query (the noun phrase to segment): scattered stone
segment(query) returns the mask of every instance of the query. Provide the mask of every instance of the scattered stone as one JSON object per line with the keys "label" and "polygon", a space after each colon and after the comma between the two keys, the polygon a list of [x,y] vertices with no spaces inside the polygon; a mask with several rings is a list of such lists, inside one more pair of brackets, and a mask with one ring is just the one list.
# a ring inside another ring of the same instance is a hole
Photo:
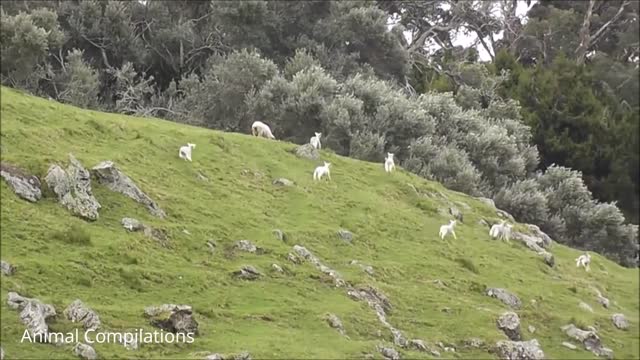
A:
{"label": "scattered stone", "polygon": [[116,167],[112,161],[103,161],[92,168],[92,172],[96,177],[99,183],[104,185],[112,191],[120,193],[147,207],[151,214],[160,218],[166,217],[165,212],[146,194],[125,174]]}
{"label": "scattered stone", "polygon": [[235,243],[235,248],[241,251],[243,251],[251,253],[255,253],[258,249],[258,247],[248,240],[240,240]]}
{"label": "scattered stone", "polygon": [[140,231],[144,229],[144,225],[139,221],[137,219],[124,217],[126,218],[122,218],[121,223],[124,228],[128,230],[133,232],[138,231]]}
{"label": "scattered stone", "polygon": [[135,337],[129,341],[128,342],[126,338],[123,338],[121,344],[128,350],[136,350],[140,347],[139,346],[137,339]]}
{"label": "scattered stone", "polygon": [[370,353],[366,353],[368,354],[364,354],[363,357],[364,359],[371,360],[375,358],[375,355]]}
{"label": "scattered stone", "polygon": [[1,273],[6,276],[11,276],[16,273],[16,269],[14,266],[7,262],[3,260],[0,262]]}
{"label": "scattered stone", "polygon": [[194,319],[192,310],[190,309],[182,309],[170,312],[168,318],[165,316],[169,313],[161,313],[161,318],[152,320],[150,324],[159,328],[173,333],[196,334],[198,330],[198,322]]}
{"label": "scattered stone", "polygon": [[294,184],[294,182],[288,179],[284,178],[277,178],[279,179],[275,179],[272,184],[274,185],[281,186],[293,186]]}
{"label": "scattered stone", "polygon": [[597,300],[604,308],[608,308],[610,304],[610,302],[608,298],[604,297],[600,291],[596,288],[592,288],[596,293]]}
{"label": "scattered stone", "polygon": [[63,312],[65,317],[73,322],[81,322],[85,330],[95,330],[99,328],[101,324],[101,322],[97,313],[84,305],[80,299],[75,299]]}
{"label": "scattered stone", "polygon": [[511,360],[541,360],[545,359],[545,355],[536,339],[534,339],[527,341],[498,341],[496,345],[496,353],[500,359]]}
{"label": "scattered stone", "polygon": [[555,263],[555,260],[554,255],[546,251],[541,254],[543,257],[545,264],[546,264],[550,267],[554,267]]}
{"label": "scattered stone", "polygon": [[535,334],[536,328],[534,326],[530,325],[528,327],[528,331],[533,334],[534,332]]}
{"label": "scattered stone", "polygon": [[346,334],[342,323],[340,319],[334,314],[328,314],[326,319],[330,326],[338,331],[341,335],[346,336]]}
{"label": "scattered stone", "polygon": [[206,244],[209,250],[212,254],[215,253],[216,246],[217,246],[215,242],[213,240],[209,239],[210,240],[207,240]]}
{"label": "scattered stone", "polygon": [[144,315],[148,317],[154,317],[159,315],[163,313],[171,313],[179,311],[184,310],[192,311],[192,307],[188,305],[165,304],[158,306],[149,306],[144,309]]}
{"label": "scattered stone", "polygon": [[395,360],[399,360],[400,358],[400,354],[395,349],[390,347],[386,347],[378,345],[378,350],[382,355],[385,359]]}
{"label": "scattered stone", "polygon": [[504,332],[510,340],[515,341],[520,341],[522,337],[520,331],[520,320],[518,315],[514,312],[505,312],[498,318],[497,323],[498,328]]}
{"label": "scattered stone", "polygon": [[481,219],[478,221],[478,225],[479,224],[488,228],[491,228],[492,225],[485,219]]}
{"label": "scattered stone", "polygon": [[20,318],[22,322],[26,326],[31,338],[36,340],[38,342],[48,342],[48,325],[45,321],[49,318],[56,315],[55,309],[52,305],[43,303],[37,299],[23,297],[14,292],[9,292],[7,303],[10,308],[20,311]]}
{"label": "scattered stone", "polygon": [[200,172],[198,171],[196,175],[198,179],[202,181],[207,182],[210,180]]}
{"label": "scattered stone", "polygon": [[579,307],[583,310],[593,313],[593,310],[591,306],[586,303],[582,301],[579,302]]}
{"label": "scattered stone", "polygon": [[278,265],[274,263],[273,265],[272,263],[272,268],[276,271],[280,273],[284,272],[282,268]]}
{"label": "scattered stone", "polygon": [[340,287],[346,285],[345,281],[341,278],[340,274],[321,263],[320,260],[304,247],[298,245],[294,245],[293,249],[296,254],[300,257],[309,261],[318,269],[323,273],[331,277],[333,280],[336,287]]}
{"label": "scattered stone", "polygon": [[0,162],[0,175],[19,197],[31,202],[36,202],[41,199],[42,195],[41,190],[41,183],[37,176],[27,174],[24,170],[5,162]]}
{"label": "scattered stone", "polygon": [[44,180],[48,186],[57,196],[59,202],[75,215],[90,221],[94,221],[98,219],[98,210],[102,207],[92,194],[90,173],[82,165],[71,153],[69,157],[70,164],[66,171],[57,165],[51,165]]}
{"label": "scattered stone", "polygon": [[578,348],[575,345],[569,342],[562,342],[562,344],[563,346],[572,350],[576,350]]}
{"label": "scattered stone", "polygon": [[440,287],[446,287],[446,285],[443,281],[439,279],[436,279],[432,281],[434,284]]}
{"label": "scattered stone", "polygon": [[433,356],[438,357],[442,356],[441,355],[440,352],[434,349],[433,348],[430,352]]}
{"label": "scattered stone", "polygon": [[497,298],[505,304],[511,307],[516,310],[521,308],[521,302],[519,298],[515,295],[504,289],[500,288],[489,288],[486,290],[486,294],[491,297]]}
{"label": "scattered stone", "polygon": [[344,229],[340,229],[337,233],[340,238],[345,241],[349,243],[351,243],[353,239],[353,233],[352,233],[349,231]]}
{"label": "scattered stone", "polygon": [[89,360],[93,360],[97,359],[97,355],[94,349],[89,345],[82,343],[77,343],[73,349],[73,353],[83,359]]}
{"label": "scattered stone", "polygon": [[480,348],[484,347],[485,343],[482,339],[476,338],[471,338],[464,341],[465,345],[465,346],[469,348]]}
{"label": "scattered stone", "polygon": [[274,228],[273,233],[277,240],[281,241],[285,241],[286,243],[286,237],[285,233],[281,230],[279,229],[275,229]]}
{"label": "scattered stone", "polygon": [[164,247],[168,246],[168,237],[165,230],[163,229],[159,229],[144,225],[143,231],[144,235],[150,238],[159,242],[161,246],[165,246]]}
{"label": "scattered stone", "polygon": [[295,155],[301,158],[303,158],[311,160],[318,160],[319,158],[319,151],[315,148],[309,143],[296,147],[293,151]]}
{"label": "scattered stone", "polygon": [[501,218],[506,219],[507,219],[512,222],[516,221],[515,220],[512,215],[507,212],[503,210],[497,209],[496,211],[496,215]]}
{"label": "scattered stone", "polygon": [[366,273],[371,276],[374,276],[374,272],[375,273],[372,266],[359,263],[357,260],[352,260],[350,263],[350,265],[357,265]]}
{"label": "scattered stone", "polygon": [[185,234],[190,236],[191,234],[187,229],[183,229],[182,232]]}
{"label": "scattered stone", "polygon": [[262,275],[259,271],[252,266],[249,265],[245,265],[239,270],[232,273],[235,276],[242,279],[250,280],[254,280],[258,278]]}
{"label": "scattered stone", "polygon": [[417,339],[413,339],[409,341],[409,345],[415,349],[422,352],[426,352],[430,350],[423,340]]}
{"label": "scattered stone", "polygon": [[611,359],[613,358],[613,351],[610,349],[603,346],[600,339],[595,330],[591,326],[591,329],[587,331],[581,329],[577,327],[573,324],[569,324],[561,328],[565,333],[569,337],[582,343],[585,349],[593,353],[598,356],[602,356]]}
{"label": "scattered stone", "polygon": [[291,253],[288,253],[287,258],[290,261],[295,264],[301,264],[302,262],[302,260],[295,255]]}
{"label": "scattered stone", "polygon": [[625,330],[629,327],[628,322],[623,314],[619,313],[617,313],[612,315],[612,319],[613,323],[618,329]]}
{"label": "scattered stone", "polygon": [[463,223],[463,214],[455,207],[450,207],[449,210],[449,214],[459,221],[459,222]]}
{"label": "scattered stone", "polygon": [[224,356],[223,355],[218,353],[214,353],[214,354],[207,355],[204,359],[205,360],[224,360]]}
{"label": "scattered stone", "polygon": [[526,224],[527,228],[531,231],[532,235],[539,240],[537,243],[544,248],[549,248],[552,244],[553,240],[544,232],[537,226],[532,224]]}
{"label": "scattered stone", "polygon": [[238,354],[233,357],[233,360],[250,360],[252,359],[249,353],[250,352],[244,351]]}

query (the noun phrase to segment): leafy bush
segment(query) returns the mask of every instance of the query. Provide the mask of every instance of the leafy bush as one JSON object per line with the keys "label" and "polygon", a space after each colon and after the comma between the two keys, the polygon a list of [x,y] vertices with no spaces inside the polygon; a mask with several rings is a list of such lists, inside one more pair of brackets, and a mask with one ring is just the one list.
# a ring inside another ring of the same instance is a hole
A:
{"label": "leafy bush", "polygon": [[517,220],[536,224],[542,224],[549,218],[549,211],[545,194],[539,189],[539,185],[535,179],[527,179],[518,181],[511,185],[498,191],[494,199],[495,203],[497,207],[505,210],[514,216]]}

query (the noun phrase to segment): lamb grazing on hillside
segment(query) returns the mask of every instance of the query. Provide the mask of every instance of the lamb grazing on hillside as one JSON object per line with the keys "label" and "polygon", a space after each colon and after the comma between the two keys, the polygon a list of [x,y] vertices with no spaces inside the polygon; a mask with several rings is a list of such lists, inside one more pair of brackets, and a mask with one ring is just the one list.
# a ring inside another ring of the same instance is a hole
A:
{"label": "lamb grazing on hillside", "polygon": [[386,156],[384,165],[386,173],[387,172],[391,172],[393,170],[395,170],[394,155],[393,153],[387,153],[387,158]]}
{"label": "lamb grazing on hillside", "polygon": [[499,238],[508,242],[510,238],[511,234],[512,225],[511,224],[507,224],[505,220],[503,220],[498,224],[494,224],[491,228],[489,234],[493,239]]}
{"label": "lamb grazing on hillside", "polygon": [[271,139],[275,139],[275,138],[272,133],[270,127],[264,123],[260,121],[255,121],[252,125],[251,130],[252,128],[252,135],[255,136],[263,137]]}
{"label": "lamb grazing on hillside", "polygon": [[321,149],[321,143],[320,139],[321,137],[321,133],[315,132],[315,136],[310,138],[310,144],[316,149]]}
{"label": "lamb grazing on hillside", "polygon": [[443,225],[440,227],[439,236],[440,236],[442,240],[447,236],[445,235],[452,234],[454,237],[454,239],[457,239],[454,229],[455,223],[456,225],[456,220],[450,220],[450,223],[447,225]]}
{"label": "lamb grazing on hillside", "polygon": [[191,162],[192,160],[191,156],[192,152],[192,151],[196,146],[196,144],[189,143],[185,146],[182,146],[179,150],[179,157],[183,159],[187,160]]}
{"label": "lamb grazing on hillside", "polygon": [[576,259],[576,266],[578,267],[583,266],[587,272],[588,271],[591,269],[589,267],[591,259],[590,254],[586,252],[586,253],[580,256]]}
{"label": "lamb grazing on hillside", "polygon": [[329,180],[331,180],[329,167],[331,163],[326,162],[325,161],[323,166],[319,166],[314,170],[313,177],[314,180],[320,180],[325,174]]}

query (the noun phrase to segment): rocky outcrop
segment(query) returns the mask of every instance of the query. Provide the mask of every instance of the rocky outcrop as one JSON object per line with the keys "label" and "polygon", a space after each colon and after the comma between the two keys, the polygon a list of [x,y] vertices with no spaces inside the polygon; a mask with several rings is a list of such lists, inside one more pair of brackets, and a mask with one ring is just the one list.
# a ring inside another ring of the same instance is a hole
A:
{"label": "rocky outcrop", "polygon": [[235,249],[246,252],[252,253],[256,253],[256,252],[261,249],[259,248],[249,240],[238,240],[234,245]]}
{"label": "rocky outcrop", "polygon": [[585,311],[593,313],[593,310],[591,306],[586,303],[582,301],[580,301],[578,305],[580,309],[581,309]]}
{"label": "rocky outcrop", "polygon": [[450,212],[448,213],[458,221],[462,223],[464,222],[463,220],[464,218],[463,213],[455,207],[449,207],[448,211]]}
{"label": "rocky outcrop", "polygon": [[522,339],[520,329],[520,321],[519,317],[516,313],[512,312],[505,312],[498,318],[497,323],[498,328],[504,332],[510,340],[515,341],[519,341]]}
{"label": "rocky outcrop", "polygon": [[279,229],[275,229],[274,228],[273,233],[277,240],[281,241],[285,241],[286,243],[287,238],[285,233],[281,230]]}
{"label": "rocky outcrop", "polygon": [[351,243],[353,239],[353,233],[349,231],[344,229],[341,229],[337,231],[337,234],[339,238],[346,242]]}
{"label": "rocky outcrop", "polygon": [[160,306],[145,308],[145,315],[153,318],[150,324],[169,332],[176,333],[185,333],[197,334],[198,330],[198,323],[194,318],[191,306],[185,305],[164,304]]}
{"label": "rocky outcrop", "polygon": [[364,272],[371,276],[374,276],[374,270],[372,266],[363,264],[357,261],[357,260],[353,260],[348,264],[352,265],[356,265],[360,267]]}
{"label": "rocky outcrop", "polygon": [[346,336],[347,336],[342,323],[340,319],[334,314],[327,314],[326,320],[330,326],[338,331],[341,335]]}
{"label": "rocky outcrop", "polygon": [[280,186],[286,186],[284,187],[294,186],[295,184],[294,182],[288,179],[284,178],[276,178],[272,183],[273,185]]}
{"label": "rocky outcrop", "polygon": [[12,189],[16,195],[30,202],[36,202],[41,199],[42,195],[41,188],[41,183],[38,177],[29,174],[24,170],[5,162],[0,162],[0,175]]}
{"label": "rocky outcrop", "polygon": [[22,322],[26,326],[31,338],[38,342],[49,342],[48,333],[49,327],[48,329],[47,319],[56,315],[55,309],[52,305],[43,303],[37,299],[23,297],[14,292],[9,292],[7,303],[10,308],[20,311],[20,318]]}
{"label": "rocky outcrop", "polygon": [[536,241],[537,244],[545,249],[550,247],[552,244],[553,240],[537,226],[532,224],[526,224],[527,227]]}
{"label": "rocky outcrop", "polygon": [[297,147],[293,150],[293,153],[297,156],[301,158],[312,160],[318,160],[319,158],[319,151],[310,144],[308,143]]}
{"label": "rocky outcrop", "polygon": [[56,194],[59,202],[75,215],[90,221],[95,221],[99,217],[98,212],[101,206],[92,193],[90,173],[82,165],[71,153],[69,157],[70,164],[66,171],[57,165],[51,165],[44,180],[49,188]]}
{"label": "rocky outcrop", "polygon": [[629,328],[628,322],[626,318],[623,314],[619,313],[615,313],[617,314],[613,314],[611,318],[613,323],[615,327],[622,330],[625,330]]}
{"label": "rocky outcrop", "polygon": [[553,268],[555,261],[553,255],[542,247],[543,240],[537,237],[519,232],[513,232],[513,238],[523,243],[525,246],[534,251],[539,255],[543,257],[546,264]]}
{"label": "rocky outcrop", "polygon": [[572,350],[576,350],[578,348],[575,345],[569,342],[562,342],[562,344],[561,345]]}
{"label": "rocky outcrop", "polygon": [[596,294],[596,298],[599,304],[601,304],[604,308],[608,308],[610,304],[610,300],[602,295],[602,293],[596,288],[592,288]]}
{"label": "rocky outcrop", "polygon": [[394,360],[398,360],[400,359],[400,355],[397,350],[391,347],[387,347],[379,345],[377,347],[378,350],[382,355],[385,359]]}
{"label": "rocky outcrop", "polygon": [[500,288],[489,288],[486,290],[486,294],[491,297],[497,298],[505,304],[516,310],[521,308],[521,300],[515,295],[504,289]]}
{"label": "rocky outcrop", "polygon": [[74,322],[81,322],[85,330],[95,330],[99,328],[101,324],[99,317],[96,312],[92,310],[83,304],[81,300],[77,299],[69,305],[63,312],[66,318]]}
{"label": "rocky outcrop", "polygon": [[345,281],[341,278],[340,274],[321,263],[320,260],[304,247],[299,245],[294,245],[293,249],[296,254],[300,257],[310,262],[318,269],[323,273],[327,275],[332,278],[336,287],[345,286]]}
{"label": "rocky outcrop", "polygon": [[16,269],[14,266],[7,262],[3,260],[1,261],[0,262],[0,267],[2,275],[8,276],[12,276],[16,271]]}
{"label": "rocky outcrop", "polygon": [[279,273],[283,273],[284,271],[282,267],[277,264],[273,263],[275,264],[272,264],[272,269],[277,272]]}
{"label": "rocky outcrop", "polygon": [[561,328],[564,333],[569,337],[583,344],[584,348],[589,351],[598,356],[605,357],[609,359],[613,359],[613,351],[610,349],[603,346],[601,342],[600,338],[594,330],[583,330],[577,327],[573,324],[569,324]]}
{"label": "rocky outcrop", "polygon": [[244,351],[234,355],[224,355],[219,353],[215,353],[207,355],[204,359],[205,360],[252,360],[252,358],[249,352],[245,351]]}
{"label": "rocky outcrop", "polygon": [[510,360],[541,360],[545,359],[545,355],[539,344],[539,342],[535,339],[527,341],[501,341],[497,342],[495,352],[499,359]]}
{"label": "rocky outcrop", "polygon": [[249,265],[247,265],[240,267],[242,268],[234,272],[231,274],[238,278],[248,280],[255,280],[259,278],[259,277],[263,275],[254,267]]}
{"label": "rocky outcrop", "polygon": [[150,213],[160,218],[166,217],[165,212],[145,193],[125,174],[118,169],[112,161],[103,161],[92,168],[92,172],[99,183],[104,185],[111,190],[122,194],[146,206]]}
{"label": "rocky outcrop", "polygon": [[97,354],[93,347],[89,345],[82,343],[77,343],[73,349],[74,354],[82,359],[89,360],[93,360],[97,359]]}
{"label": "rocky outcrop", "polygon": [[144,225],[138,220],[133,218],[124,217],[126,218],[122,218],[121,223],[124,228],[132,232],[140,231],[144,229]]}

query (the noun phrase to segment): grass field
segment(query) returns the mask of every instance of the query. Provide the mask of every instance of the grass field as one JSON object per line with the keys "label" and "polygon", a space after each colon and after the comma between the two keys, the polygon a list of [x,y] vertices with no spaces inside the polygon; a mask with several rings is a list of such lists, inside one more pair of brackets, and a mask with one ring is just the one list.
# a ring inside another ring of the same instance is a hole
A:
{"label": "grass field", "polygon": [[[604,345],[614,350],[616,359],[639,359],[639,282],[637,269],[626,269],[593,253],[590,273],[574,266],[579,251],[555,244],[551,249],[557,265],[550,269],[541,258],[518,242],[490,241],[487,229],[478,224],[480,218],[497,218],[493,210],[479,201],[403,171],[386,174],[382,165],[343,158],[323,149],[320,161],[300,159],[290,152],[294,144],[182,125],[166,121],[88,111],[31,96],[3,87],[1,91],[1,160],[20,166],[43,179],[52,162],[67,167],[70,152],[88,169],[103,160],[111,160],[166,210],[167,219],[154,218],[143,206],[92,181],[93,192],[102,205],[98,221],[89,223],[71,215],[49,192],[35,205],[19,198],[1,180],[1,257],[19,269],[13,277],[1,276],[1,344],[7,358],[72,358],[72,344],[60,346],[19,342],[25,329],[18,312],[6,306],[7,293],[13,291],[54,305],[59,315],[49,324],[52,332],[70,331],[79,326],[63,318],[62,312],[76,297],[95,310],[102,320],[103,328],[114,332],[140,328],[155,330],[143,315],[143,307],[168,303],[193,305],[200,332],[193,344],[147,344],[132,352],[117,344],[95,344],[96,352],[103,358],[202,358],[209,353],[237,353],[246,349],[254,359],[281,358],[352,358],[371,353],[380,358],[376,344],[390,344],[390,335],[367,304],[349,299],[344,289],[333,286],[309,263],[295,265],[285,258],[295,244],[303,245],[354,285],[372,285],[387,295],[393,307],[388,320],[408,337],[423,339],[431,346],[437,342],[457,344],[456,354],[441,352],[443,357],[486,359],[495,357],[485,349],[466,350],[460,344],[473,336],[492,344],[507,337],[496,328],[496,319],[508,307],[484,294],[485,287],[503,287],[520,296],[524,306],[519,312],[524,339],[537,338],[549,359],[590,359],[596,357],[583,349],[570,350],[560,345],[568,340],[559,328],[569,323],[597,326]],[[140,233],[128,233],[119,222],[124,217],[133,217],[168,232],[171,246],[166,249]],[[439,240],[438,229],[450,219],[445,210],[452,205],[464,212],[464,223],[456,226],[457,239]],[[223,249],[242,239],[248,239],[267,250],[265,254],[229,253]],[[77,225],[90,234],[90,243],[70,243],[55,234]],[[244,265],[253,265],[265,275],[256,281],[236,280],[230,274]],[[332,162],[332,181],[312,182],[312,171],[325,160]],[[340,316],[349,338],[343,337],[323,319],[328,312]],[[631,325],[627,331],[615,329],[609,317],[618,311],[625,314]],[[179,146],[196,142],[192,164],[178,158]],[[598,287],[613,303],[608,310],[599,305],[590,286]],[[341,228],[355,233],[352,244],[346,243],[335,234]],[[281,176],[296,182],[294,187],[272,186],[272,180]],[[349,262],[354,259],[374,267],[373,277]],[[404,358],[432,358],[424,353],[399,349]],[[272,262],[287,268],[285,275],[270,270]],[[593,306],[593,314],[577,307],[581,300]],[[219,245],[212,255],[205,242],[211,238]],[[286,241],[277,240],[272,229],[285,231]],[[526,329],[530,324],[538,330],[532,335]],[[459,259],[468,257],[472,263],[464,265]],[[447,287],[433,283],[439,278]]]}

